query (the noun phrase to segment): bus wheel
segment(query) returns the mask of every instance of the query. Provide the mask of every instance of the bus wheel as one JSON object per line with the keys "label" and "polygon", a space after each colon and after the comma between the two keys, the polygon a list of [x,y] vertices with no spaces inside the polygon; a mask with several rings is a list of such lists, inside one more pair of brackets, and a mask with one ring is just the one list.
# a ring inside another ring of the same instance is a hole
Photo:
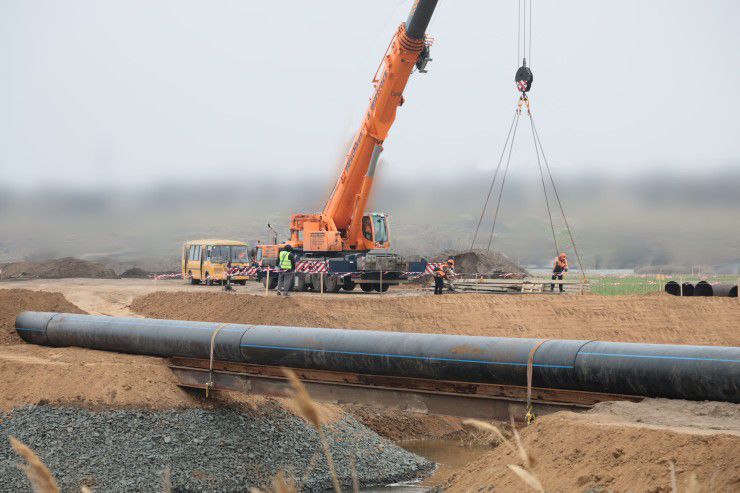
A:
{"label": "bus wheel", "polygon": [[360,286],[362,291],[366,293],[371,292],[374,290],[374,284],[368,283],[361,283]]}

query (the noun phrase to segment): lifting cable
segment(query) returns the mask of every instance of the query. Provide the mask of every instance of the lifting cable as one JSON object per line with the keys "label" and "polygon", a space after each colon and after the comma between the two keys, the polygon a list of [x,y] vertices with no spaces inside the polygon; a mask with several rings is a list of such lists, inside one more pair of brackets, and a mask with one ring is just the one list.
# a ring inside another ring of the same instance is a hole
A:
{"label": "lifting cable", "polygon": [[531,112],[529,112],[531,126],[532,130],[533,140],[535,143],[535,148],[540,176],[541,176],[541,182],[551,231],[553,240],[556,258],[559,255],[560,249],[558,245],[550,206],[548,197],[542,165],[540,159],[539,147],[537,145],[537,141],[533,118],[532,117]]}
{"label": "lifting cable", "polygon": [[515,122],[514,129],[509,147],[509,150],[506,164],[503,175],[498,198],[488,242],[487,247],[487,251],[490,251],[492,244],[494,231],[501,204],[501,201],[508,171],[510,164],[514,141],[518,125],[519,117],[521,113],[517,110],[515,117]]}
{"label": "lifting cable", "polygon": [[510,138],[516,121],[519,115],[516,111],[511,122],[507,135],[504,146],[502,149],[500,157],[489,188],[478,222],[476,226],[470,249],[472,250],[476,242],[479,230],[481,225],[492,193],[496,182],[497,176],[501,167],[502,161],[509,143]]}
{"label": "lifting cable", "polygon": [[560,199],[551,170],[542,146],[539,134],[534,123],[532,114],[530,113],[529,115],[536,141],[536,144],[539,148],[542,155],[552,188],[555,196],[565,225],[569,236],[570,241],[574,251],[583,279],[586,279],[585,269],[583,268],[582,259],[576,245],[572,230],[568,222],[561,199]]}
{"label": "lifting cable", "polygon": [[[517,39],[517,64],[521,59],[521,65],[517,71],[515,77],[516,87],[520,94],[515,114],[513,118],[497,165],[476,226],[471,244],[471,251],[474,247],[501,169],[504,155],[508,153],[499,189],[487,246],[487,252],[492,248],[495,229],[500,210],[504,188],[510,164],[514,142],[522,109],[526,107],[530,123],[549,224],[556,256],[560,252],[547,186],[548,181],[561,215],[583,279],[587,277],[582,262],[582,258],[577,248],[572,230],[568,221],[546,156],[541,141],[532,113],[528,93],[531,88],[533,80],[533,74],[527,63],[528,58],[531,64],[532,40],[532,0],[518,0]],[[549,175],[546,181],[545,172]],[[529,12],[526,11],[529,3]]]}

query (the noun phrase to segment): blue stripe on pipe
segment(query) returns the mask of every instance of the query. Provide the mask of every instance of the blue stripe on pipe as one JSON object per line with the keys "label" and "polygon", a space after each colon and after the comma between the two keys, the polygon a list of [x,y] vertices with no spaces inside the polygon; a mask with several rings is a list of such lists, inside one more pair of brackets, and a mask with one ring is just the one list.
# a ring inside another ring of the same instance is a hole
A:
{"label": "blue stripe on pipe", "polygon": [[579,354],[597,356],[599,356],[633,358],[656,359],[686,360],[693,361],[703,361],[729,363],[740,363],[740,360],[730,359],[709,358],[695,357],[670,356],[654,355],[643,355],[627,354],[605,353],[581,352]]}
{"label": "blue stripe on pipe", "polygon": [[[423,360],[444,361],[463,363],[475,363],[497,365],[504,365],[527,366],[527,363],[513,362],[498,362],[478,360],[470,360],[449,358],[437,357],[429,357],[409,355],[358,352],[348,351],[328,350],[294,347],[273,346],[263,345],[240,344],[241,347],[246,347],[262,349],[272,349],[328,353],[354,355],[369,356]],[[533,366],[537,367],[554,368],[573,369],[573,366],[565,365],[561,365],[541,364],[533,363]]]}
{"label": "blue stripe on pipe", "polygon": [[46,329],[25,328],[24,328],[16,327],[16,331],[21,331],[40,332],[46,332]]}

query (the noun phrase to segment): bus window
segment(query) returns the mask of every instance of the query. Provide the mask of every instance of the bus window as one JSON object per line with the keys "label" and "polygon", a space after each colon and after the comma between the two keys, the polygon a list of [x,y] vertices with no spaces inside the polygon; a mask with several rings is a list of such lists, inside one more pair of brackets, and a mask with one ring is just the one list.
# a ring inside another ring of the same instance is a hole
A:
{"label": "bus window", "polygon": [[234,262],[245,263],[249,261],[248,250],[246,246],[231,246],[231,261]]}
{"label": "bus window", "polygon": [[213,263],[226,263],[228,260],[228,256],[229,246],[214,246],[212,250],[212,254],[211,259]]}

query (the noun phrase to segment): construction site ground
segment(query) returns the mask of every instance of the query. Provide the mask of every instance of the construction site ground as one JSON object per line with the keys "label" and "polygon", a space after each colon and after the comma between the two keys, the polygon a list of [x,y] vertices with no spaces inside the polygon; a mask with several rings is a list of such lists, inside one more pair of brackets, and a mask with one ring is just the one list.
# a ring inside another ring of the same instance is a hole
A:
{"label": "construction site ground", "polygon": [[[383,294],[346,293],[340,294],[295,293],[288,300],[263,291],[255,282],[228,294],[219,287],[189,286],[178,280],[156,281],[141,279],[58,279],[0,283],[0,409],[4,412],[26,405],[50,404],[96,409],[139,408],[160,410],[228,406],[258,409],[269,399],[254,396],[224,395],[205,401],[201,395],[179,389],[162,359],[71,348],[48,348],[23,344],[13,331],[14,316],[21,310],[74,311],[96,314],[266,324],[520,337],[587,339],[638,342],[740,346],[740,302],[727,298],[679,298],[657,293],[643,296],[555,295],[489,295],[459,294],[436,296],[416,286],[397,288]],[[524,446],[534,458],[532,470],[548,491],[671,491],[671,463],[675,468],[679,491],[685,491],[694,474],[702,491],[738,491],[740,487],[740,405],[648,399],[640,403],[605,403],[586,413],[562,412],[543,417],[521,432]],[[350,406],[321,405],[325,423],[337,422],[347,413],[385,437],[444,464],[424,485],[441,486],[450,491],[527,491],[524,484],[507,465],[522,465],[520,458],[503,445],[491,444],[489,438],[469,431],[457,419]],[[291,402],[278,401],[290,410]],[[507,424],[498,425],[508,435]]]}

